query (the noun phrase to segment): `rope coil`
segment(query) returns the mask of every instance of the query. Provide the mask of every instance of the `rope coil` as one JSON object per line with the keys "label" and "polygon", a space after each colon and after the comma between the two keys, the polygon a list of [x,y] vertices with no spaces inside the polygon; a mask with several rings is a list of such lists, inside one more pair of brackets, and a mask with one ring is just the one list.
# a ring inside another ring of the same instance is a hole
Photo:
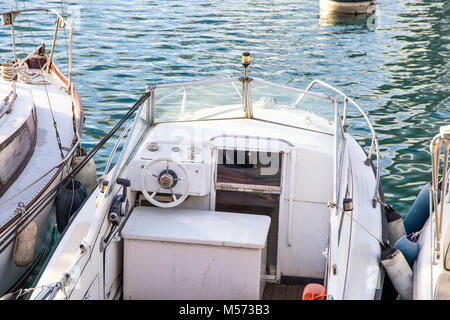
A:
{"label": "rope coil", "polygon": [[14,81],[16,77],[17,73],[16,69],[14,65],[11,61],[6,61],[1,65],[1,69],[2,79],[6,81]]}
{"label": "rope coil", "polygon": [[[3,80],[11,82],[17,80],[24,83],[30,84],[33,79],[39,75],[37,74],[31,74],[27,73],[26,68],[27,70],[27,65],[23,62],[25,59],[19,62],[7,61],[2,64],[0,68]],[[33,83],[36,84],[44,84],[45,80],[40,83]]]}

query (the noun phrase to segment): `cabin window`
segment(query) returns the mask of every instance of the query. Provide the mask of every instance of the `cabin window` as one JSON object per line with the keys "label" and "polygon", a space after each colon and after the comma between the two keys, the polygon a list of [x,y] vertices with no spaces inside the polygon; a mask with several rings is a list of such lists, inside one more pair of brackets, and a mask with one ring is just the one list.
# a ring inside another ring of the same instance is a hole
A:
{"label": "cabin window", "polygon": [[216,190],[216,197],[215,210],[218,211],[253,214],[260,215],[266,215],[271,218],[271,222],[267,242],[267,254],[266,263],[267,273],[273,275],[276,270],[277,260],[279,207],[281,190],[281,172],[282,154],[277,152],[262,152],[238,150],[219,150],[218,156]]}
{"label": "cabin window", "polygon": [[217,182],[231,183],[249,185],[281,186],[281,153],[269,152],[257,152],[241,150],[219,150],[218,157],[217,178]]}
{"label": "cabin window", "polygon": [[0,167],[0,182],[5,184],[9,181],[26,159],[27,156],[32,146],[31,138],[26,126],[23,126],[12,138],[9,143],[5,143],[4,145],[0,146],[0,163],[2,164]]}

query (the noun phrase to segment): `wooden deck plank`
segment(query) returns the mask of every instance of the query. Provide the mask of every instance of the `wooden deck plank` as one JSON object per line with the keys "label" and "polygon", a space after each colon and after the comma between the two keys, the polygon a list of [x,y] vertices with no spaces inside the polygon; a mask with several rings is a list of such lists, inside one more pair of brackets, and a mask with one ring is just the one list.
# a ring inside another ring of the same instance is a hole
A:
{"label": "wooden deck plank", "polygon": [[263,294],[263,300],[299,300],[301,299],[304,287],[303,285],[294,285],[282,284],[266,283],[265,288]]}
{"label": "wooden deck plank", "polygon": [[288,285],[286,290],[286,294],[285,299],[288,300],[301,300],[304,287],[303,285]]}
{"label": "wooden deck plank", "polygon": [[266,283],[264,288],[263,295],[262,299],[265,300],[272,300],[273,294],[273,290],[274,286],[272,284],[268,283]]}

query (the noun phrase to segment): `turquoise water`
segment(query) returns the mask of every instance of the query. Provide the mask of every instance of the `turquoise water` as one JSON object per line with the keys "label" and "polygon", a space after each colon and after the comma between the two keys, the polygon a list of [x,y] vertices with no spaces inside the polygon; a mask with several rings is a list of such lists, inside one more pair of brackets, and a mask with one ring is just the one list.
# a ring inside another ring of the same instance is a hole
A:
{"label": "turquoise water", "polygon": [[[381,152],[382,181],[387,201],[403,214],[407,212],[420,188],[431,178],[429,148],[430,139],[438,132],[439,126],[447,124],[450,112],[449,85],[449,26],[450,6],[448,0],[432,1],[419,0],[403,1],[378,0],[376,16],[333,20],[319,16],[318,0],[281,1],[120,1],[116,0],[94,1],[81,0],[77,1],[64,1],[75,26],[73,56],[73,80],[79,90],[85,109],[86,121],[83,133],[83,145],[89,150],[105,135],[144,91],[147,85],[152,83],[196,80],[223,73],[241,75],[240,53],[250,51],[253,56],[250,75],[274,82],[304,89],[312,79],[321,79],[342,90],[358,102],[373,122],[378,135]],[[0,57],[2,61],[11,58],[9,28],[2,27],[0,33]],[[52,7],[61,12],[61,1],[18,1],[17,7]],[[113,145],[113,140],[94,158],[100,170],[104,165]],[[63,36],[58,44],[61,51],[56,56],[57,62],[62,65],[66,58]],[[41,16],[51,37],[53,18],[45,14]],[[355,125],[349,131],[366,138],[368,132]],[[0,11],[16,8],[16,3],[0,4]],[[16,35],[19,51],[23,50],[20,35]],[[21,18],[22,28],[26,27],[28,20]]]}

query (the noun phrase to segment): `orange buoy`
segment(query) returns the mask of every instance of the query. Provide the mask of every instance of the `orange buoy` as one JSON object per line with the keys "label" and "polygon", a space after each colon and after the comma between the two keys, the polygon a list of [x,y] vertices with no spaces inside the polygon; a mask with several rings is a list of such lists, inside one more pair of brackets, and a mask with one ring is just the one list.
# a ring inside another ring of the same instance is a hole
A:
{"label": "orange buoy", "polygon": [[305,286],[302,297],[302,300],[326,300],[326,288],[323,286],[319,284],[313,283],[311,283],[306,286]]}

